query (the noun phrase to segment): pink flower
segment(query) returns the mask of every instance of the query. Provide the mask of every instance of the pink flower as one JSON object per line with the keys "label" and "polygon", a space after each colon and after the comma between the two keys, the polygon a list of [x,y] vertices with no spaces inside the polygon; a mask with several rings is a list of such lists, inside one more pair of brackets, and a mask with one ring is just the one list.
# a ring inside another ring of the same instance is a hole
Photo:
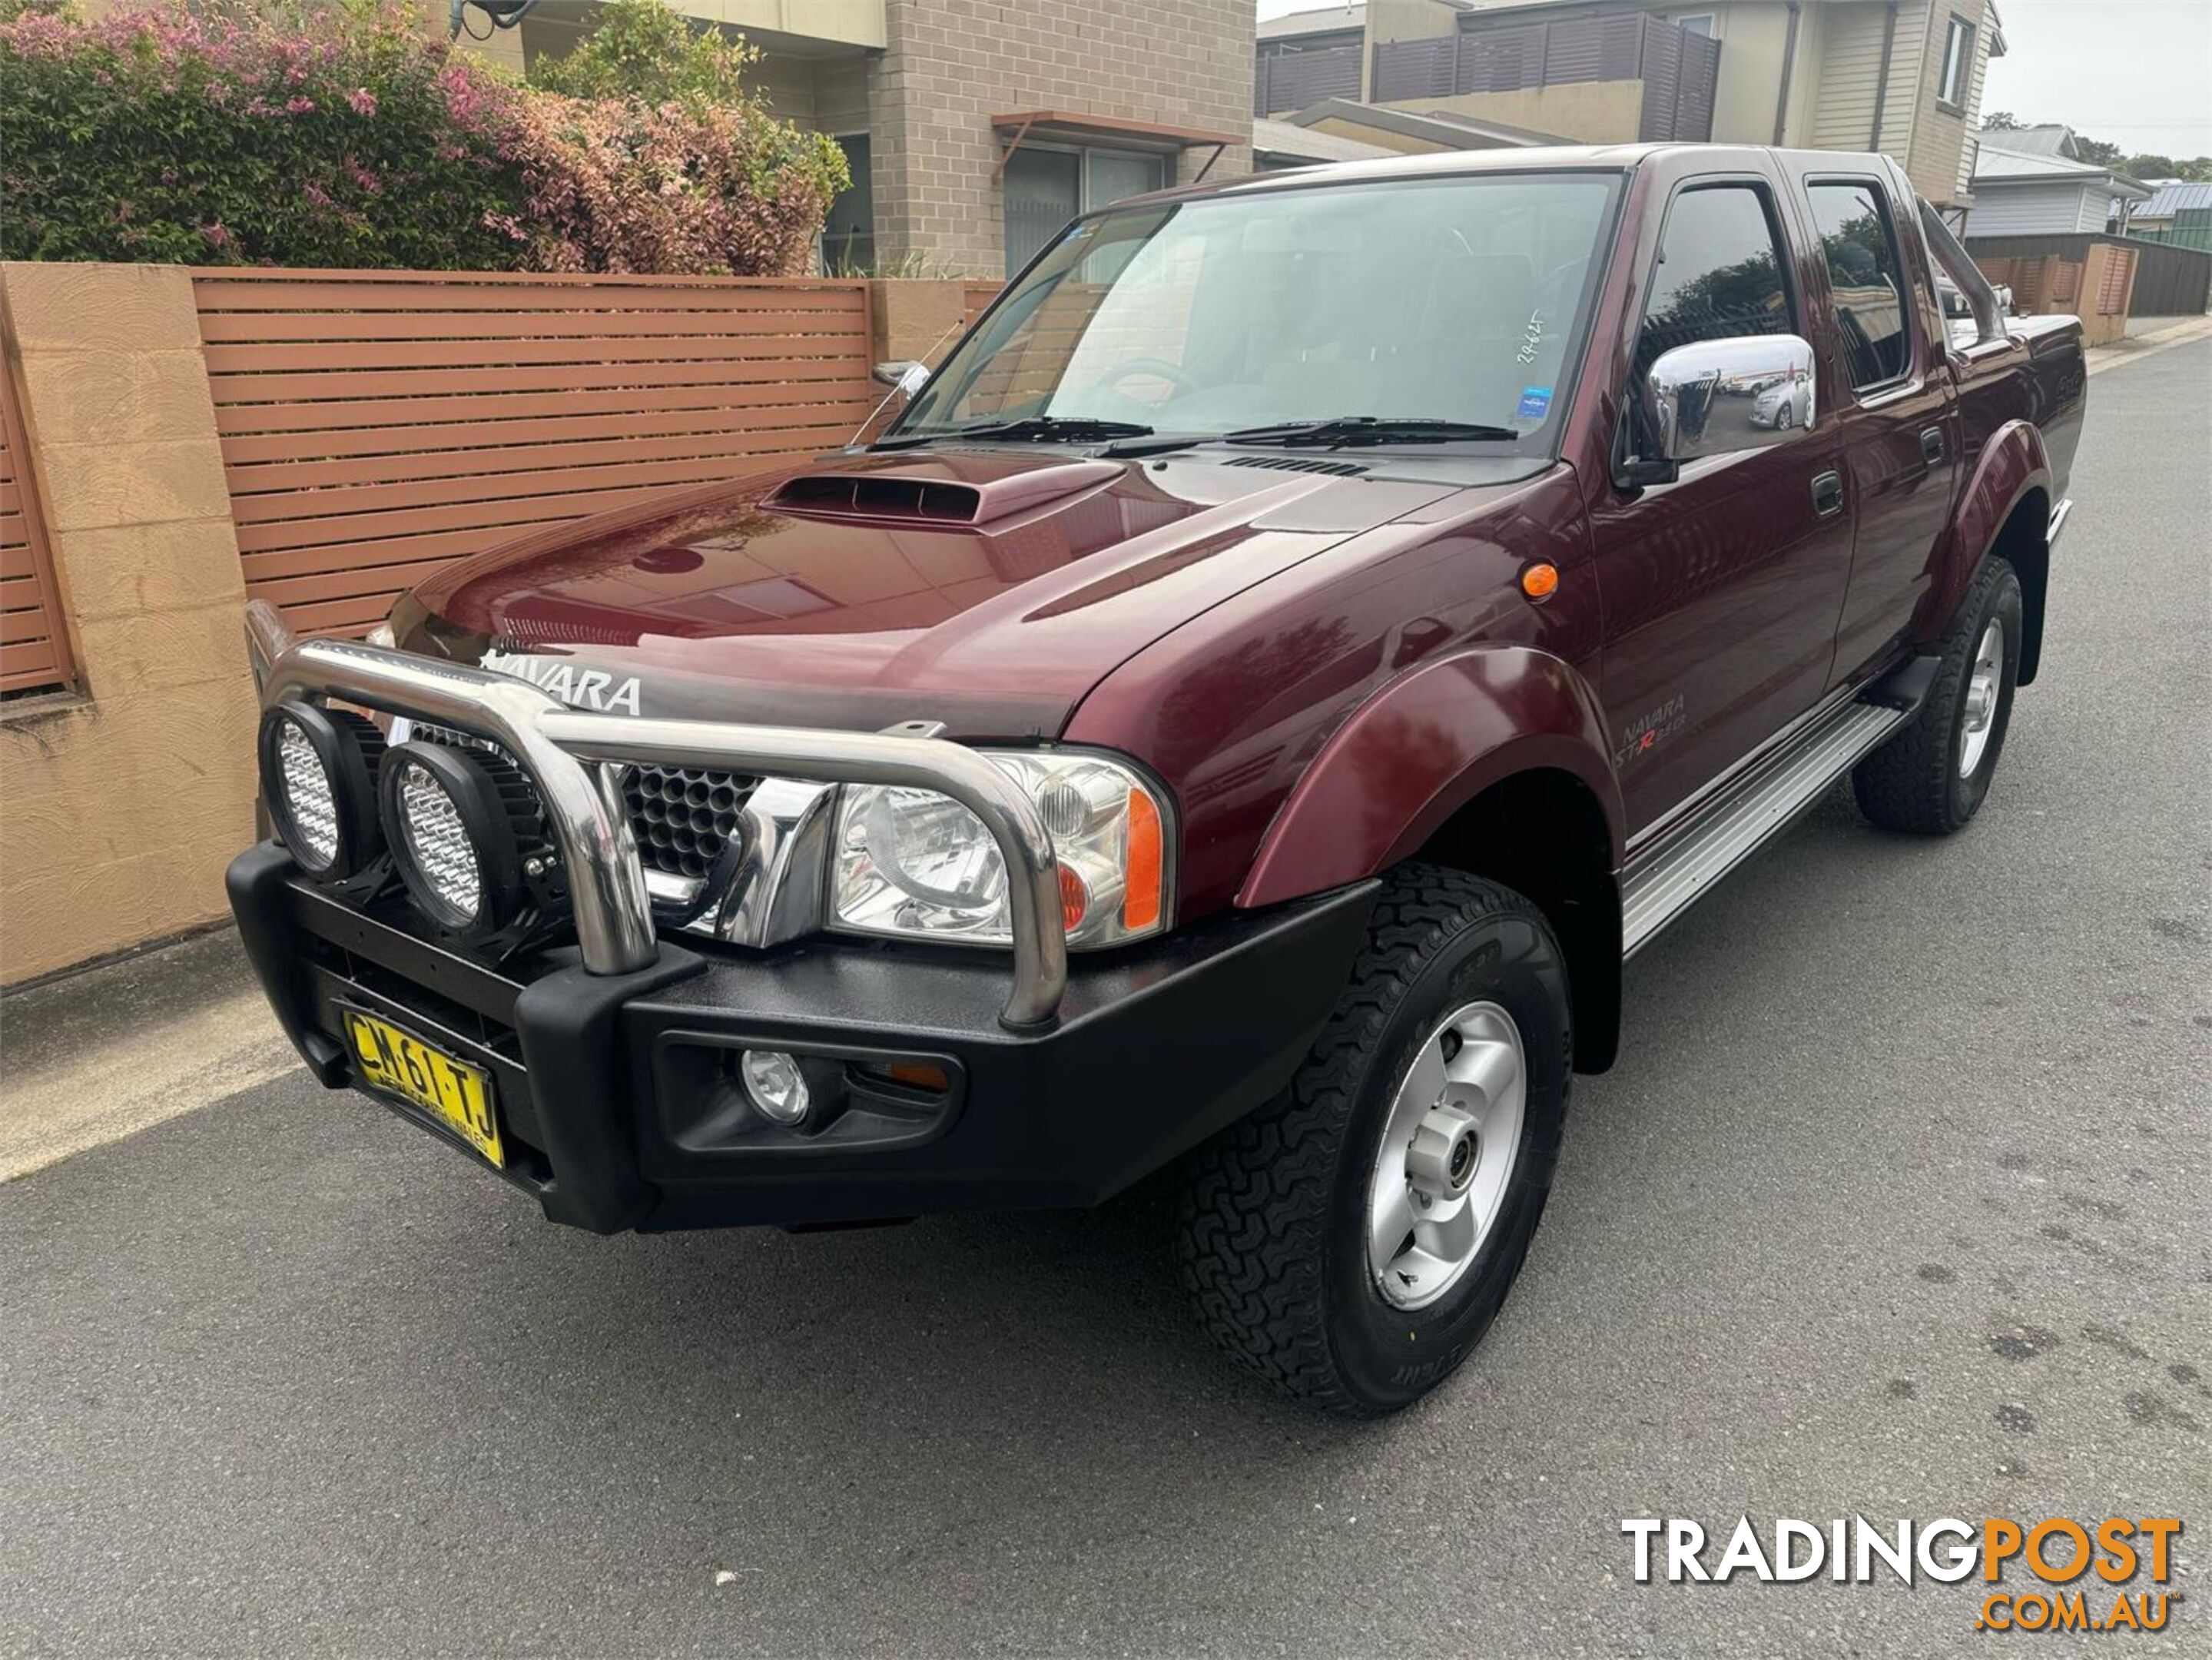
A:
{"label": "pink flower", "polygon": [[348,95],[347,100],[355,113],[364,118],[373,117],[377,113],[378,105],[375,96],[365,88],[357,88]]}
{"label": "pink flower", "polygon": [[287,100],[283,107],[286,114],[297,115],[313,112],[316,106],[313,100],[307,96],[295,94]]}
{"label": "pink flower", "polygon": [[230,246],[234,240],[232,233],[218,221],[201,228],[201,233],[211,246],[220,249]]}

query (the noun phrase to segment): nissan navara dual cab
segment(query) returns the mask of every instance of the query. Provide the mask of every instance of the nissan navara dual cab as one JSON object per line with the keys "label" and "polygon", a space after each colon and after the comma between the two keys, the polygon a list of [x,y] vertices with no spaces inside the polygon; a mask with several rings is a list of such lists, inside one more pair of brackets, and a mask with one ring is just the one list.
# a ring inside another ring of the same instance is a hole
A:
{"label": "nissan navara dual cab", "polygon": [[[1572,1073],[1613,1062],[1623,962],[1845,773],[1875,825],[1932,836],[1967,825],[2002,755],[2015,687],[2033,680],[2086,384],[2075,320],[2001,319],[1986,283],[1893,163],[1879,156],[1668,145],[1434,155],[1283,173],[1133,199],[1073,222],[1001,294],[933,373],[884,366],[911,400],[875,441],[531,535],[441,572],[402,600],[371,643],[301,639],[252,608],[267,840],[229,872],[240,930],[291,1041],[325,1085],[362,1090],[535,1196],[550,1219],[594,1231],[870,1223],[955,1208],[1089,1206],[1181,1159],[1182,1272],[1200,1316],[1238,1360],[1297,1398],[1345,1415],[1401,1408],[1453,1371],[1498,1312],[1546,1203]],[[1947,329],[1938,283],[1966,297],[1974,326]]]}

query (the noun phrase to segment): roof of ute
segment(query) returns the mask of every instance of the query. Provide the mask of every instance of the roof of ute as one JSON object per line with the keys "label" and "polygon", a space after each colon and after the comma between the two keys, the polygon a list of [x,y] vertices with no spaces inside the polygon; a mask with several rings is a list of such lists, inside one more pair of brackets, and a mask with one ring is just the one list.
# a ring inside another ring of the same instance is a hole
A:
{"label": "roof of ute", "polygon": [[1179,187],[1115,202],[1107,212],[1135,205],[1246,196],[1322,185],[1547,171],[1630,170],[1662,154],[1692,151],[1716,170],[1756,168],[1759,157],[1773,153],[1753,147],[1643,142],[1635,143],[1519,146],[1486,149],[1398,155],[1376,159],[1319,165]]}
{"label": "roof of ute", "polygon": [[1894,176],[1894,162],[1879,155],[1698,143],[1658,142],[1528,146],[1405,155],[1257,173],[1233,179],[1187,185],[1118,201],[1100,213],[1136,205],[1255,195],[1327,185],[1552,171],[1632,171],[1662,156],[1694,156],[1697,170],[1717,173],[1759,173],[1774,165],[1788,174],[1869,172]]}

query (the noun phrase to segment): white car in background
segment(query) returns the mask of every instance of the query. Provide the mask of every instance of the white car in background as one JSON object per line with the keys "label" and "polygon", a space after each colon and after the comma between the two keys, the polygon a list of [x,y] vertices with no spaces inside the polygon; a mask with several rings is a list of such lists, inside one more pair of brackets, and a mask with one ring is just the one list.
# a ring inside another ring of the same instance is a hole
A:
{"label": "white car in background", "polygon": [[1795,381],[1780,380],[1758,392],[1748,420],[1753,426],[1783,430],[1805,428],[1812,422],[1812,385],[1809,380]]}

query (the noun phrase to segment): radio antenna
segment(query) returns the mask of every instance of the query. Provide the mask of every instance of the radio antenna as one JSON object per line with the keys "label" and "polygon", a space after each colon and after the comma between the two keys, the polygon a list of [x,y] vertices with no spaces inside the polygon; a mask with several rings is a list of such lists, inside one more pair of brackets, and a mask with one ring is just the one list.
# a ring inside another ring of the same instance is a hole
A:
{"label": "radio antenna", "polygon": [[[856,429],[848,445],[859,443],[861,435],[866,432],[895,397],[899,395],[901,388],[895,385],[888,390]],[[931,361],[947,338],[964,326],[967,319],[962,317],[941,332],[917,361],[926,365]]]}

